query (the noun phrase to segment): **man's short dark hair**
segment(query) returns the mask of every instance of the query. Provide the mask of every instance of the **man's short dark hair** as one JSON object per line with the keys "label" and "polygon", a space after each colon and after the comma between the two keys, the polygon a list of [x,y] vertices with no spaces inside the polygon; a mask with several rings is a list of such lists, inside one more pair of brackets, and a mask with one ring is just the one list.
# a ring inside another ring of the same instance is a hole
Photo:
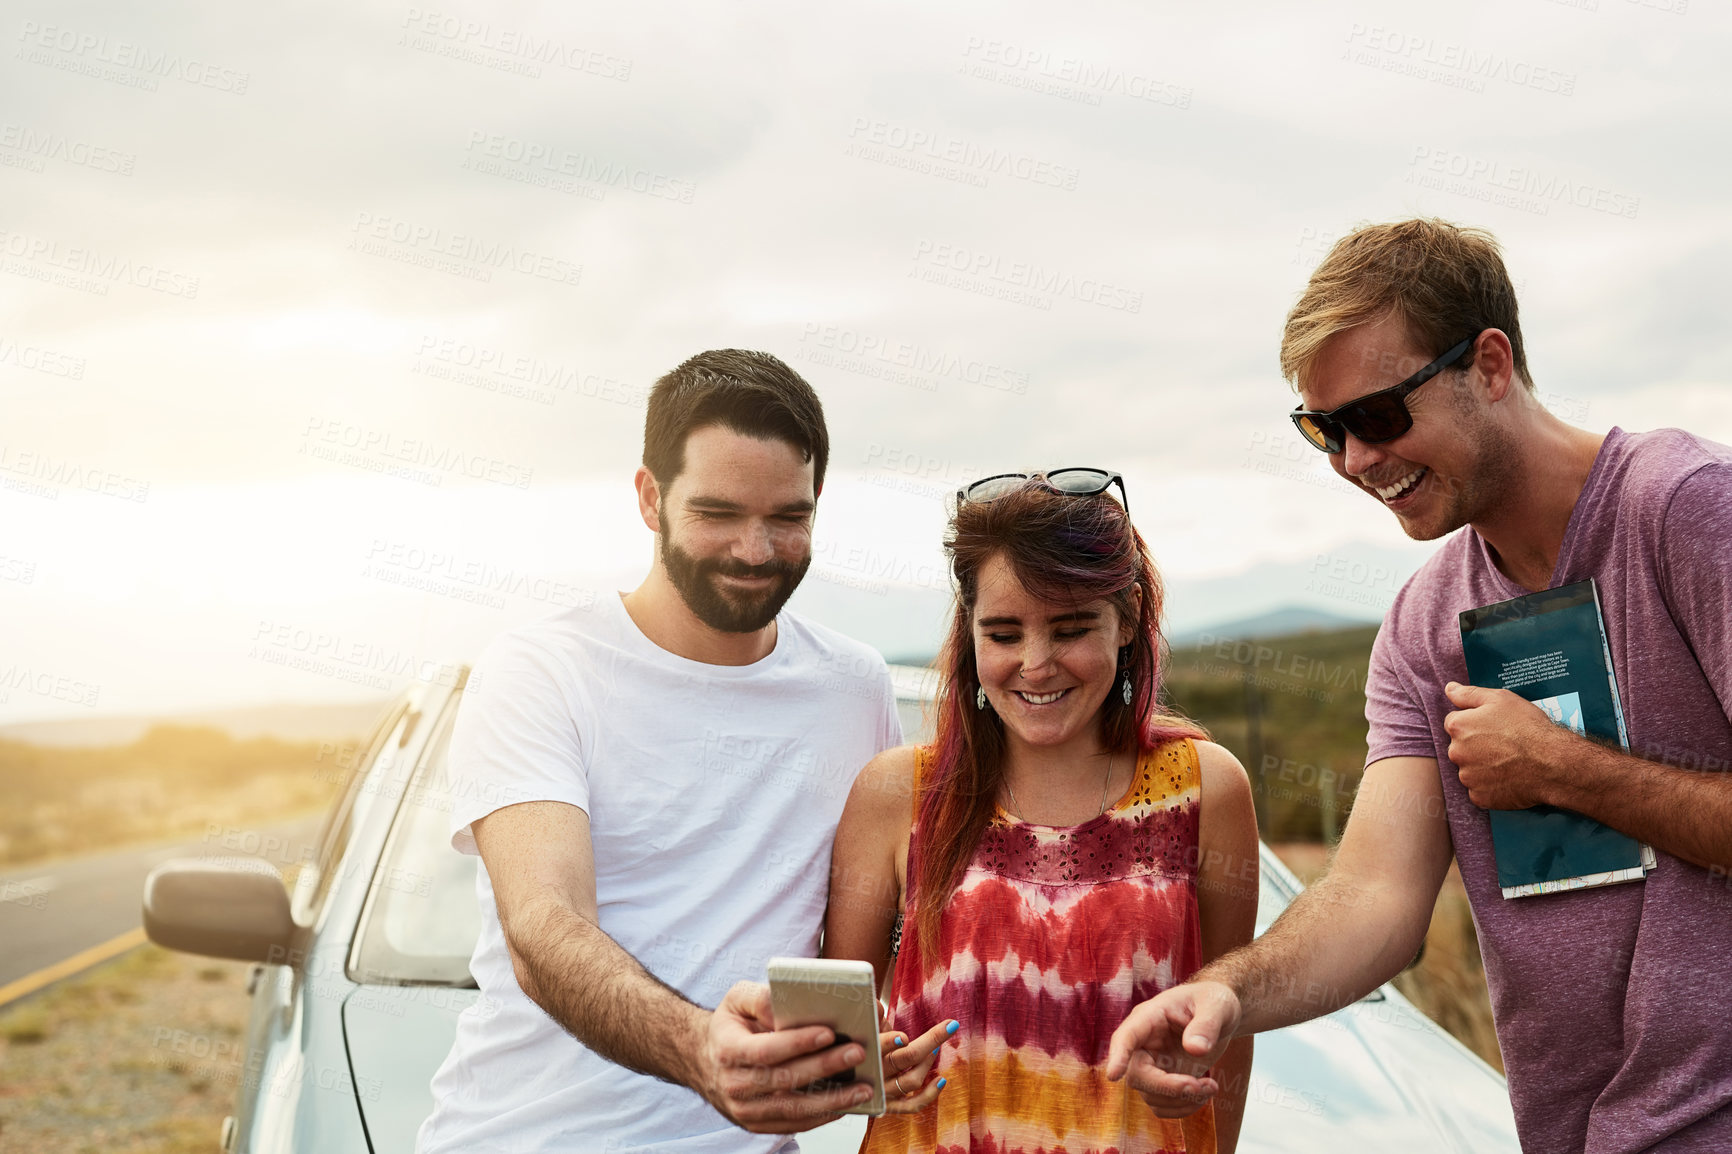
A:
{"label": "man's short dark hair", "polygon": [[725,349],[705,351],[692,357],[655,382],[647,403],[643,463],[661,486],[670,485],[684,469],[687,437],[701,428],[718,425],[747,437],[782,440],[796,448],[814,465],[814,494],[822,489],[830,447],[821,402],[809,384],[775,355],[757,351]]}

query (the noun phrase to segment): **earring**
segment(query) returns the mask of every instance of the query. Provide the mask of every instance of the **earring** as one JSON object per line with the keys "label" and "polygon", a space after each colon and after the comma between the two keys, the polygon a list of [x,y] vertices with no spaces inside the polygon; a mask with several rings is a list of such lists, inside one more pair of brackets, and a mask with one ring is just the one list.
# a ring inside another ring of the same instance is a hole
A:
{"label": "earring", "polygon": [[985,710],[987,706],[987,699],[983,686],[977,686],[977,692],[975,698],[975,702],[977,710]]}
{"label": "earring", "polygon": [[1125,705],[1129,706],[1132,702],[1134,694],[1131,678],[1127,670],[1124,676],[1122,683],[1122,698]]}

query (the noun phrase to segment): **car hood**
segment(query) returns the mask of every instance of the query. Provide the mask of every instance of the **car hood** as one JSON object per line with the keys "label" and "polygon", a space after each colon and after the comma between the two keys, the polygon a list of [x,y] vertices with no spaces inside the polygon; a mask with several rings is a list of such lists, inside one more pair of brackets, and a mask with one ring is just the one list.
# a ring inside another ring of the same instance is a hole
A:
{"label": "car hood", "polygon": [[[1365,1000],[1315,1021],[1258,1036],[1240,1154],[1331,1154],[1344,1149],[1400,1150],[1404,1154],[1520,1154],[1504,1080],[1387,987]],[[374,1154],[413,1154],[417,1129],[433,1107],[429,1083],[453,1043],[457,1015],[479,997],[474,990],[364,986],[344,1004],[344,1023],[356,1086],[369,1088],[359,1101]],[[854,1154],[864,1121],[847,1119],[800,1137],[805,1154]]]}
{"label": "car hood", "polygon": [[1243,1154],[1397,1148],[1405,1154],[1461,1154],[1520,1150],[1505,1080],[1386,986],[1367,999],[1320,1019],[1258,1036],[1240,1150]]}

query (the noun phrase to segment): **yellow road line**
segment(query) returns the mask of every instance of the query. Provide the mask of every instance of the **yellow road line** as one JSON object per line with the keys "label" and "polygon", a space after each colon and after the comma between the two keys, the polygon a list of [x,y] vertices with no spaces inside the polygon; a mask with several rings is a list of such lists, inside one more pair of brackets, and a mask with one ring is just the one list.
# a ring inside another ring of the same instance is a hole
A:
{"label": "yellow road line", "polygon": [[0,1007],[4,1005],[142,944],[147,940],[143,927],[138,927],[116,937],[0,987]]}

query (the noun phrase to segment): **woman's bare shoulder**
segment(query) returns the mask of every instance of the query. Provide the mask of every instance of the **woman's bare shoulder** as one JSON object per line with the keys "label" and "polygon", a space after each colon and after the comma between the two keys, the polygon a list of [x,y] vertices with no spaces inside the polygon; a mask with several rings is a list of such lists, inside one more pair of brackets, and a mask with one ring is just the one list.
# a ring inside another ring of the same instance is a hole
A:
{"label": "woman's bare shoulder", "polygon": [[1248,802],[1251,797],[1251,787],[1247,771],[1231,751],[1212,741],[1197,739],[1193,742],[1197,751],[1201,791],[1205,799],[1229,799]]}
{"label": "woman's bare shoulder", "polygon": [[1253,793],[1247,772],[1232,752],[1213,742],[1198,739],[1195,743],[1198,755],[1203,826],[1199,833],[1206,842],[1227,832],[1255,840],[1257,831]]}
{"label": "woman's bare shoulder", "polygon": [[1235,775],[1242,777],[1246,775],[1246,771],[1233,753],[1223,746],[1215,742],[1199,738],[1192,740],[1198,755],[1199,769],[1206,779],[1210,777],[1223,777],[1230,778]]}

